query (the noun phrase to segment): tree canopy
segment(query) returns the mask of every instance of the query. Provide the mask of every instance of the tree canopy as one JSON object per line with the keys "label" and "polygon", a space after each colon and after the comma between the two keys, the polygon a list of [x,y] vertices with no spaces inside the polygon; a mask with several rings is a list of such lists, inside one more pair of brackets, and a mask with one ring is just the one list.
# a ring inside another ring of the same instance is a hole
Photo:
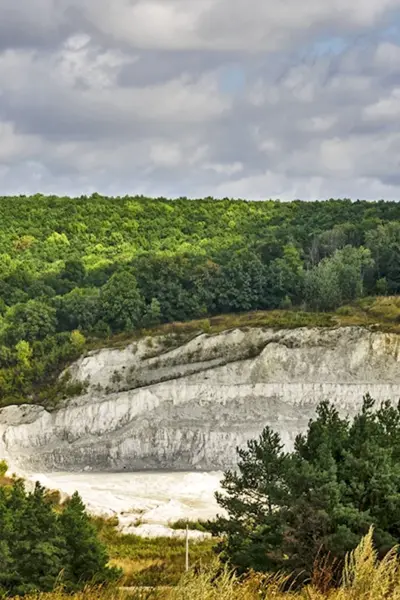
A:
{"label": "tree canopy", "polygon": [[134,197],[105,198],[99,195],[65,198],[39,195],[0,198],[0,406],[17,402],[45,402],[50,406],[58,393],[48,390],[42,395],[43,382],[57,376],[66,362],[77,357],[84,346],[75,344],[77,329],[85,339],[100,338],[158,324],[195,319],[227,313],[297,307],[307,310],[329,311],[366,295],[400,293],[400,204],[395,202],[371,202],[343,200],[328,200],[324,202],[257,202],[205,199],[199,200]]}
{"label": "tree canopy", "polygon": [[238,450],[238,470],[226,472],[222,484],[222,492],[216,494],[220,506],[227,511],[227,517],[220,517],[210,526],[213,533],[224,538],[218,546],[223,558],[241,571],[252,569],[263,571],[282,570],[310,575],[317,555],[329,555],[340,563],[347,552],[355,548],[370,527],[374,526],[374,542],[381,557],[400,540],[400,405],[394,406],[388,401],[376,407],[373,399],[368,395],[364,397],[362,409],[352,420],[340,417],[336,407],[325,400],[319,404],[316,418],[310,421],[307,432],[297,437],[293,452],[285,452],[278,434],[266,427],[258,439],[249,441],[246,448]]}
{"label": "tree canopy", "polygon": [[21,595],[43,591],[52,591],[57,584],[70,591],[80,589],[88,583],[95,584],[113,581],[120,575],[119,570],[107,567],[108,557],[105,547],[98,540],[96,530],[85,511],[85,507],[76,492],[61,510],[55,511],[49,496],[41,485],[37,483],[32,493],[26,493],[23,480],[15,480],[12,485],[0,487],[0,594]]}

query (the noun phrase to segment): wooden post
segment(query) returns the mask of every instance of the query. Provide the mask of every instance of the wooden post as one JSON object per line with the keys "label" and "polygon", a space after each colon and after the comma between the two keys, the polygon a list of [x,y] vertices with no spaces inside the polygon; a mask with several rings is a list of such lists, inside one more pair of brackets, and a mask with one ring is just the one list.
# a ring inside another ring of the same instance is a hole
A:
{"label": "wooden post", "polygon": [[185,563],[186,573],[189,569],[189,532],[188,523],[186,526],[186,559]]}

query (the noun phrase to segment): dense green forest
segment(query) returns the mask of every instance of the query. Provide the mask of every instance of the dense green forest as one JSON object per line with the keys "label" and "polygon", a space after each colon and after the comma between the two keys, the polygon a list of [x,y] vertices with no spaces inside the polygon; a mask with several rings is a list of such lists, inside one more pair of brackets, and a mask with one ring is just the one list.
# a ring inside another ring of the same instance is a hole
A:
{"label": "dense green forest", "polygon": [[151,199],[140,197],[108,198],[95,195],[77,198],[45,197],[41,195],[0,198],[0,406],[16,402],[44,402],[50,407],[62,393],[73,393],[66,382],[55,380],[63,365],[80,355],[87,341],[164,323],[187,320],[226,313],[294,307],[304,310],[330,311],[365,295],[392,295],[400,293],[400,203],[339,200],[282,203],[276,201],[254,202],[225,200]]}

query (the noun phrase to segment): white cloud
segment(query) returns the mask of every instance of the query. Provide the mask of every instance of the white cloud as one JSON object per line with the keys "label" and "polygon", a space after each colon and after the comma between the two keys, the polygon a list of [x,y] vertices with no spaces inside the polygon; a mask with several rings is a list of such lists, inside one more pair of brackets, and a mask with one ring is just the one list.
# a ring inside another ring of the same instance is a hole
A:
{"label": "white cloud", "polygon": [[391,91],[390,96],[382,98],[376,102],[366,107],[363,113],[366,120],[383,120],[390,121],[394,119],[400,119],[400,88],[396,88]]}

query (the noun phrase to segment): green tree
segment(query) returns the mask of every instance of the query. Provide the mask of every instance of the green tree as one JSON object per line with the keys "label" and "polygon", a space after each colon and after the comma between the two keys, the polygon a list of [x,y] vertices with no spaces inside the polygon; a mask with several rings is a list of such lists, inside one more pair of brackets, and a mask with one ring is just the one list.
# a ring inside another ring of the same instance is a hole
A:
{"label": "green tree", "polygon": [[136,279],[132,273],[124,270],[114,274],[102,288],[100,298],[102,313],[114,331],[131,330],[138,326],[143,315],[144,305],[143,299],[137,286]]}
{"label": "green tree", "polygon": [[10,543],[13,534],[12,515],[7,505],[7,497],[5,487],[0,487],[0,593],[5,595],[12,585],[15,574],[15,562],[10,551]]}
{"label": "green tree", "polygon": [[98,540],[95,528],[85,511],[85,507],[78,493],[75,493],[68,502],[60,517],[61,530],[66,544],[67,556],[67,565],[65,569],[65,577],[68,584],[72,589],[82,586],[87,582],[96,583],[115,580],[120,574],[118,570],[107,567],[108,557],[106,549]]}
{"label": "green tree", "polygon": [[385,277],[388,294],[398,294],[400,291],[400,221],[394,222],[380,225],[366,233],[366,246],[370,249],[375,262],[375,279],[380,280]]}
{"label": "green tree", "polygon": [[70,259],[65,262],[65,266],[61,273],[61,278],[65,279],[72,282],[77,286],[81,285],[84,281],[86,276],[86,270],[82,260],[77,258],[75,259]]}
{"label": "green tree", "polygon": [[86,342],[86,340],[83,334],[78,330],[73,330],[70,337],[72,345],[78,350],[82,350],[85,346]]}
{"label": "green tree", "polygon": [[85,511],[85,507],[77,494],[72,497],[65,507],[54,507],[55,499],[37,482],[33,493],[26,493],[23,480],[15,480],[10,487],[0,487],[0,593],[7,595],[20,595],[51,591],[57,583],[63,584],[67,590],[81,589],[87,583],[103,584],[114,580],[120,576],[119,570],[107,567],[108,558],[104,547],[98,540],[95,529]]}
{"label": "green tree", "polygon": [[161,321],[161,307],[159,302],[157,298],[153,298],[149,306],[146,307],[142,320],[143,327],[152,327],[159,324]]}
{"label": "green tree", "polygon": [[310,307],[325,310],[333,310],[343,303],[348,303],[363,295],[363,284],[365,272],[373,266],[370,251],[362,247],[354,248],[347,246],[343,249],[336,251],[333,256],[322,260],[318,265],[306,273],[305,282],[305,296]]}
{"label": "green tree", "polygon": [[98,320],[100,316],[101,307],[99,290],[95,288],[75,288],[70,292],[54,299],[54,305],[57,311],[58,330],[63,331],[70,331],[76,329],[80,329],[84,331],[90,331]]}
{"label": "green tree", "polygon": [[15,348],[16,350],[17,359],[18,365],[22,368],[20,369],[26,370],[30,369],[31,365],[31,361],[33,352],[29,342],[25,341],[26,340],[22,340],[17,343]]}
{"label": "green tree", "polygon": [[282,560],[282,555],[278,550],[283,541],[283,529],[280,522],[280,516],[273,508],[286,502],[287,489],[283,478],[286,468],[287,457],[283,452],[283,448],[278,434],[266,427],[258,440],[249,441],[246,449],[237,448],[238,458],[238,471],[227,471],[222,482],[223,494],[216,492],[217,503],[228,513],[229,518],[219,518],[216,522],[211,524],[211,530],[216,535],[225,534],[225,539],[217,548],[224,558],[229,560],[243,571],[250,568],[262,570],[276,568]]}
{"label": "green tree", "polygon": [[45,500],[45,489],[37,482],[34,492],[26,496],[24,508],[14,521],[14,538],[10,544],[16,565],[16,569],[19,581],[14,583],[13,593],[23,594],[38,591],[51,591],[54,587],[57,579],[62,571],[65,554],[64,541],[61,536],[56,514]]}
{"label": "green tree", "polygon": [[367,395],[364,399],[361,411],[352,421],[340,417],[335,407],[328,402],[323,402],[318,406],[316,418],[310,421],[307,432],[297,437],[293,451],[288,454],[284,453],[278,436],[267,427],[258,440],[249,441],[247,450],[239,450],[238,473],[227,472],[222,483],[222,493],[217,494],[217,502],[228,512],[228,517],[219,517],[210,527],[213,533],[224,537],[218,548],[222,553],[222,557],[241,570],[252,568],[259,570],[284,569],[291,572],[310,574],[317,554],[328,554],[341,562],[348,551],[353,550],[372,525],[378,553],[382,555],[400,540],[400,405],[392,406],[390,402],[385,402],[376,410],[374,401]]}
{"label": "green tree", "polygon": [[35,300],[31,300],[24,304],[17,304],[7,313],[6,317],[7,337],[16,344],[19,340],[24,340],[29,342],[42,339],[54,333],[56,329],[56,313],[55,309],[40,301]]}

